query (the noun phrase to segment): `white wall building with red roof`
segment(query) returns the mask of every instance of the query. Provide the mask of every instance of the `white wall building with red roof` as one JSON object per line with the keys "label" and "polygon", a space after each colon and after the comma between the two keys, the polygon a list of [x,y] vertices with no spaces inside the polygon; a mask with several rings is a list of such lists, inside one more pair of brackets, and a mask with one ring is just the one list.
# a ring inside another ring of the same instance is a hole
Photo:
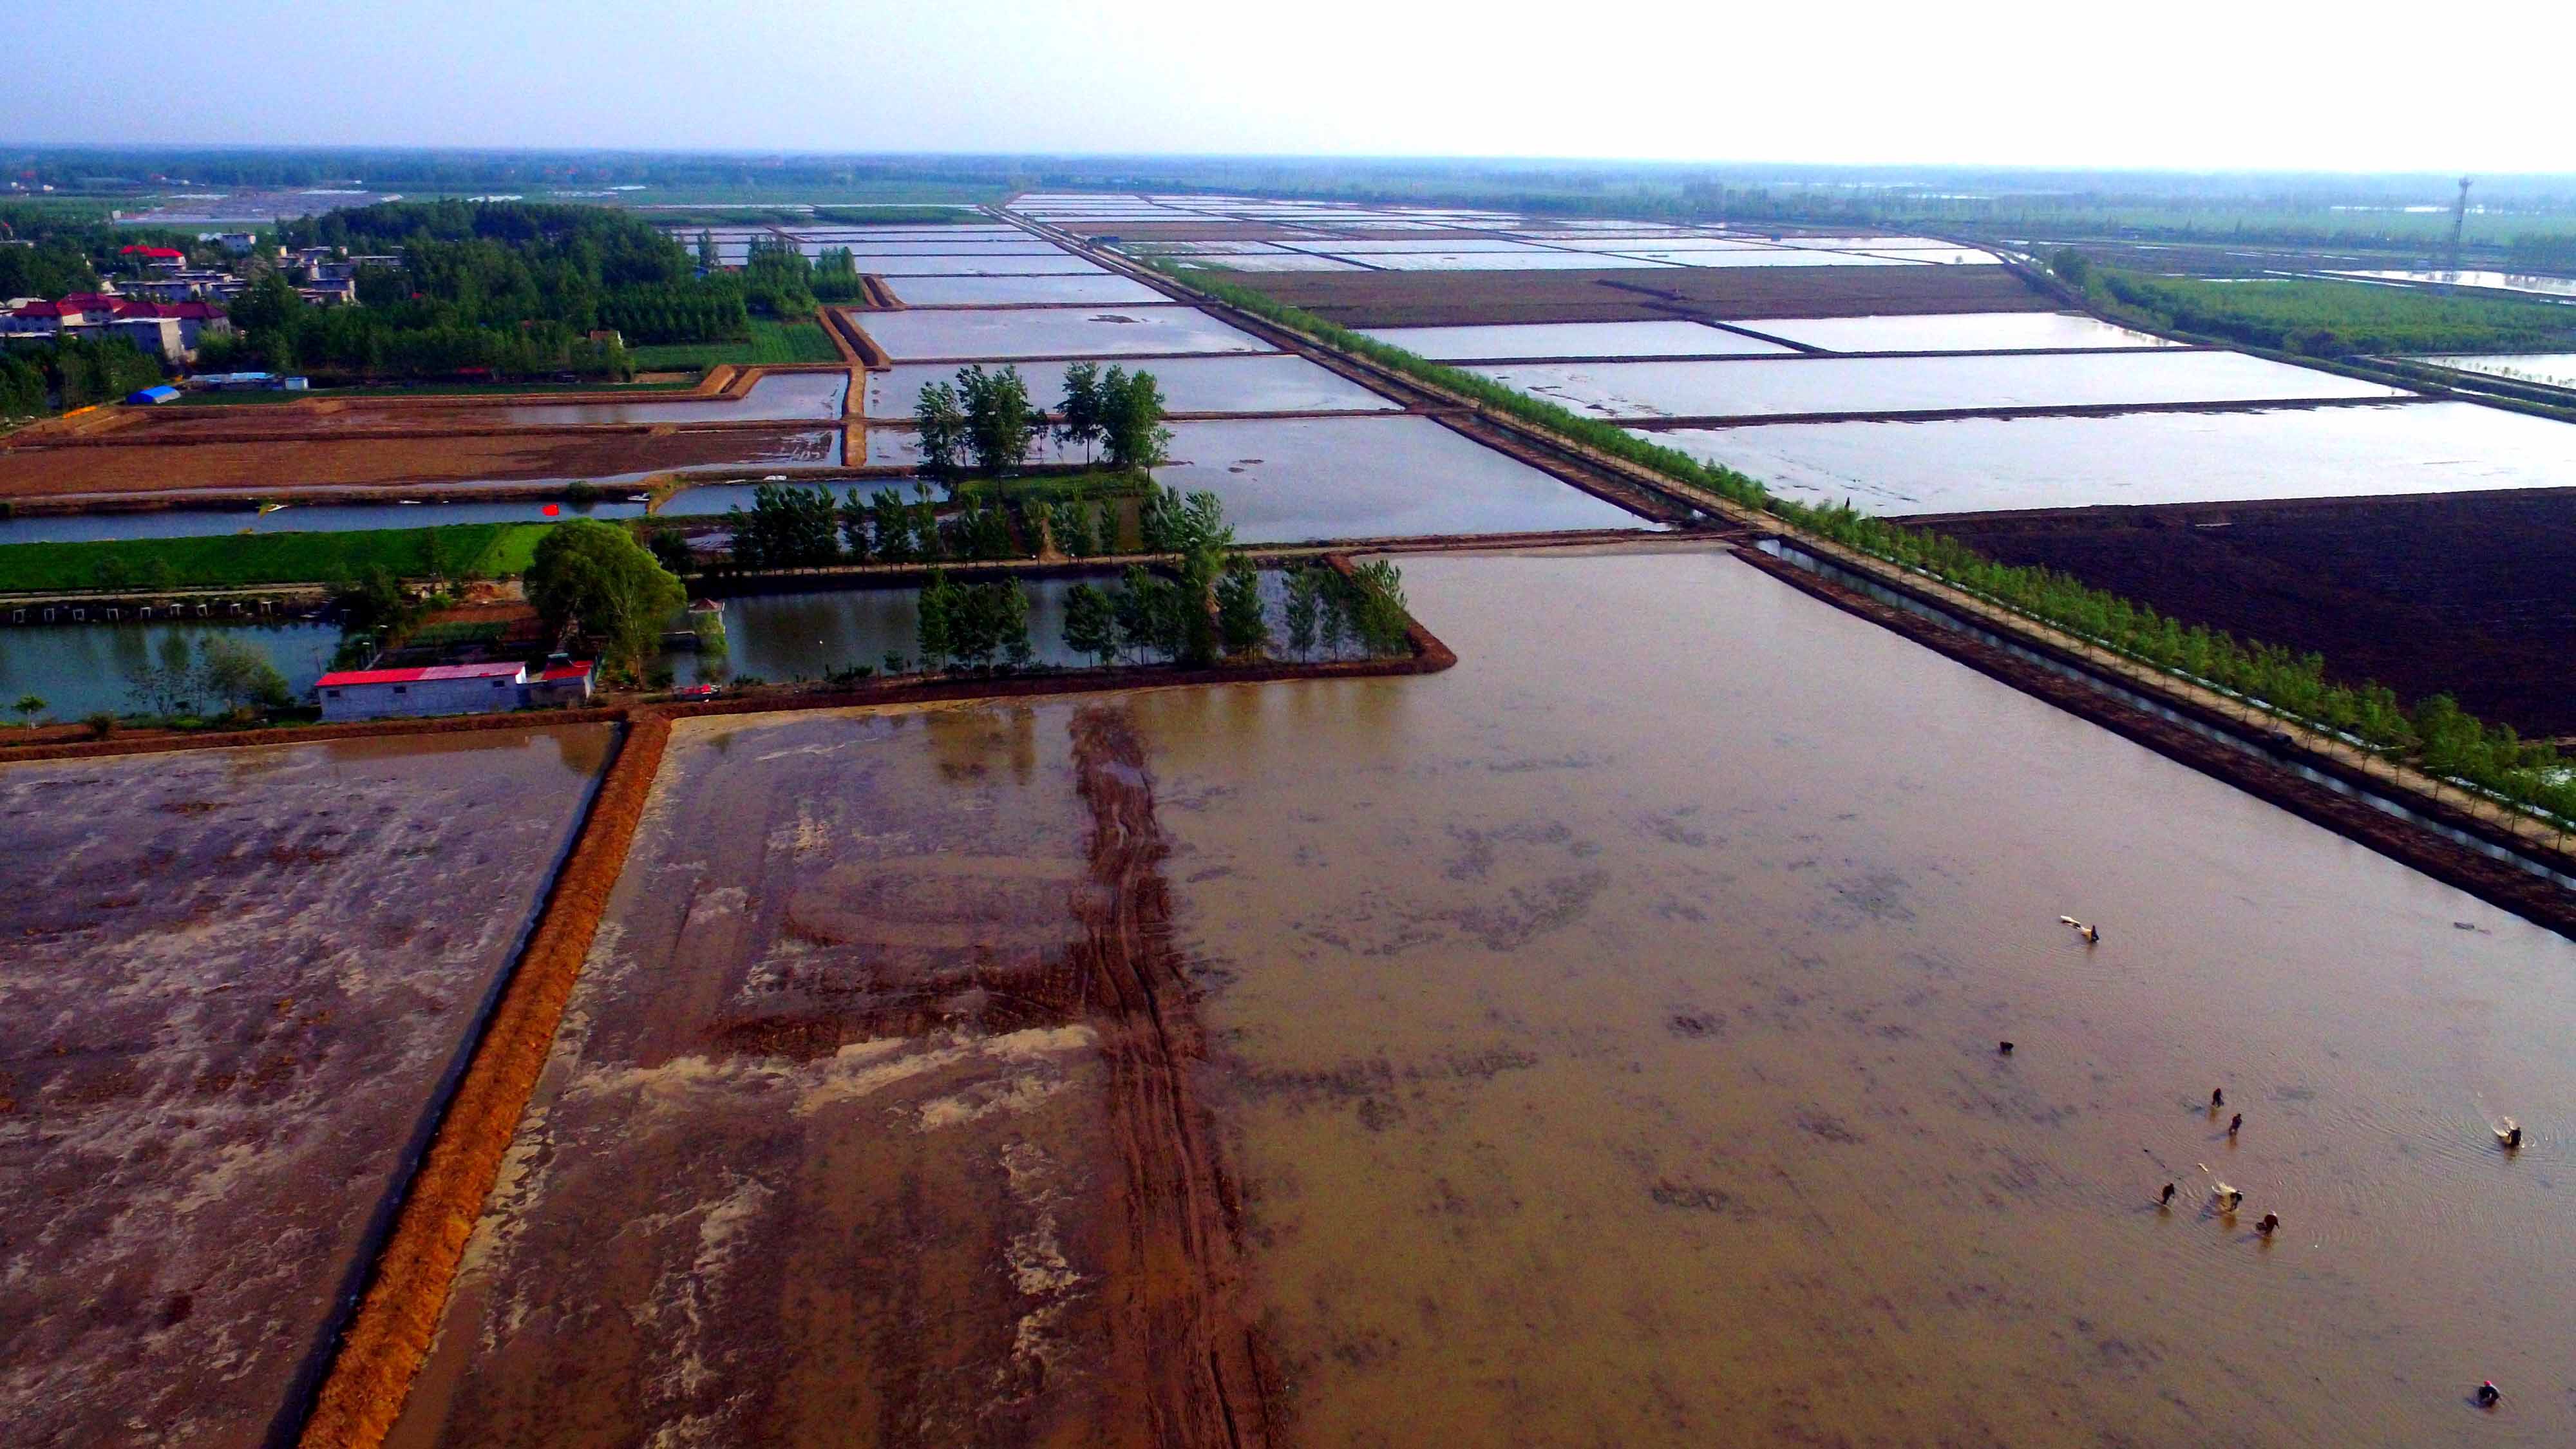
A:
{"label": "white wall building with red roof", "polygon": [[207,301],[156,302],[89,292],[54,300],[33,299],[19,302],[0,314],[0,336],[52,339],[118,336],[168,361],[182,361],[193,355],[202,334],[228,334],[232,327],[223,306]]}
{"label": "white wall building with red roof", "polygon": [[322,676],[315,685],[324,720],[332,722],[508,711],[529,706],[577,705],[590,699],[595,668],[590,661],[551,662],[534,672],[518,661],[332,672]]}

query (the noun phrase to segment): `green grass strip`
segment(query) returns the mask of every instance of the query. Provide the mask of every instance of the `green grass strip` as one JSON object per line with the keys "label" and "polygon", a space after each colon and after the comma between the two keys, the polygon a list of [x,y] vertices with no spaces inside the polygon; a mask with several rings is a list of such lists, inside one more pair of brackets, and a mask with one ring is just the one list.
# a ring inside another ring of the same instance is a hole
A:
{"label": "green grass strip", "polygon": [[819,324],[810,319],[787,322],[754,318],[749,342],[663,344],[631,348],[630,353],[639,372],[711,367],[722,363],[749,364],[837,363],[842,356]]}
{"label": "green grass strip", "polygon": [[100,589],[160,589],[238,587],[274,584],[323,584],[355,578],[378,567],[404,579],[505,577],[526,571],[549,524],[486,523],[375,531],[253,533],[196,537],[26,543],[0,546],[0,592],[44,593]]}

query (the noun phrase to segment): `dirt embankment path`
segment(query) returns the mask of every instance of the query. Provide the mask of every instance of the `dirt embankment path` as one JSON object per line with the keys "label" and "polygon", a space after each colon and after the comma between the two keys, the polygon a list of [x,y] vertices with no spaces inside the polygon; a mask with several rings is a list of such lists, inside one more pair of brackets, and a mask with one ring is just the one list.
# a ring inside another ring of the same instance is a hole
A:
{"label": "dirt embankment path", "polygon": [[1142,747],[1124,711],[1093,707],[1072,721],[1079,792],[1093,820],[1087,854],[1091,889],[1076,896],[1075,911],[1085,934],[1071,955],[1108,1070],[1108,1109],[1124,1176],[1119,1207],[1125,1228],[1108,1274],[1117,1373],[1141,1387],[1152,1443],[1167,1446],[1237,1446],[1269,1443],[1276,1393],[1250,1320],[1240,1242],[1241,1207],[1190,1079],[1207,1052],[1190,985],[1173,939],[1171,891],[1161,869],[1171,846],[1157,819]]}
{"label": "dirt embankment path", "polygon": [[438,1327],[463,1251],[494,1185],[628,851],[661,761],[670,722],[657,712],[632,713],[627,733],[483,1039],[484,1044],[442,1121],[300,1439],[308,1449],[379,1444],[391,1427]]}

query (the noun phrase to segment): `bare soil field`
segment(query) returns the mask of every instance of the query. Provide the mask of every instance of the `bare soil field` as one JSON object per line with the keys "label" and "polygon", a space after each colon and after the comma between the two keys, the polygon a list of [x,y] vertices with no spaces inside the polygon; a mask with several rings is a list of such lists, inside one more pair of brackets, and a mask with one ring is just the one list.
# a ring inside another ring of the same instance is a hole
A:
{"label": "bare soil field", "polygon": [[704,719],[677,725],[628,865],[392,1444],[498,1444],[1043,1442],[1177,1445],[1262,1442],[1267,1396],[1239,1313],[1233,1204],[1189,1081],[1204,1052],[1172,943],[1164,842],[1143,750],[1119,705],[1074,701]]}
{"label": "bare soil field", "polygon": [[789,424],[772,429],[658,427],[621,432],[415,437],[400,436],[253,442],[174,442],[164,445],[0,449],[0,499],[95,493],[150,493],[214,490],[258,492],[308,486],[384,486],[501,479],[600,478],[737,462],[826,462],[838,430]]}
{"label": "bare soil field", "polygon": [[1821,267],[1507,272],[1450,271],[1229,274],[1227,278],[1348,327],[1391,327],[1648,320],[1683,316],[1712,320],[2034,310],[2049,310],[2054,304],[1997,267]]}
{"label": "bare soil field", "polygon": [[2469,711],[2532,735],[2576,735],[2576,696],[2567,689],[2567,664],[2576,648],[2576,490],[2519,490],[2431,496],[1973,514],[1921,520],[2005,562],[2050,566],[2195,623],[2323,654],[2332,673],[2345,680],[2376,679],[2409,701],[2448,691]]}
{"label": "bare soil field", "polygon": [[0,1372],[0,1420],[12,1445],[260,1445],[317,1357],[322,1333],[421,1134],[434,1097],[523,930],[610,742],[605,725],[344,740],[312,745],[0,766],[0,816],[12,847],[0,860],[0,1170],[0,1339],[14,1346]]}

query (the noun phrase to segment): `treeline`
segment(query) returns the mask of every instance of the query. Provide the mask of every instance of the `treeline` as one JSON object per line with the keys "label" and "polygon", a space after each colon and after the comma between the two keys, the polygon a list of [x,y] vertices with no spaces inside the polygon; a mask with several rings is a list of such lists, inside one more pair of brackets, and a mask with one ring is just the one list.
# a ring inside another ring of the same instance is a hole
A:
{"label": "treeline", "polygon": [[1188,495],[1130,478],[1090,475],[1062,481],[1055,497],[1003,498],[980,494],[944,505],[932,500],[925,482],[910,499],[890,486],[864,496],[854,487],[837,501],[826,488],[788,484],[759,484],[750,509],[735,505],[726,513],[731,532],[730,563],[739,570],[754,571],[874,563],[913,564],[1039,557],[1048,552],[1075,559],[1120,553],[1121,515],[1113,495],[1138,495],[1138,536],[1144,552],[1178,552],[1190,538],[1187,515],[1197,499],[1213,507],[1213,494]]}
{"label": "treeline", "polygon": [[2517,236],[2507,247],[2509,269],[2576,273],[2576,235],[2555,233],[2529,237]]}
{"label": "treeline", "polygon": [[532,191],[542,188],[591,189],[617,185],[644,185],[650,192],[628,194],[636,204],[668,189],[714,189],[878,195],[893,203],[982,198],[1002,190],[1006,178],[974,176],[952,158],[630,152],[367,148],[337,149],[16,147],[0,150],[0,172],[68,188],[134,188],[182,178],[202,186],[285,187],[358,186],[415,191]]}
{"label": "treeline", "polygon": [[750,336],[750,317],[744,294],[739,287],[694,281],[678,283],[644,284],[622,288],[603,297],[598,310],[598,326],[619,331],[625,340],[637,346],[665,343],[737,342]]}
{"label": "treeline", "polygon": [[2347,281],[2274,280],[2219,282],[2172,278],[2084,265],[2062,252],[2051,268],[2091,292],[2137,310],[2154,326],[2327,359],[2362,354],[2540,349],[2576,341],[2576,322],[2560,304],[2457,295]]}
{"label": "treeline", "polygon": [[134,391],[156,385],[164,379],[160,361],[119,338],[89,339],[71,338],[40,346],[13,345],[0,350],[0,417],[31,417],[49,411],[49,396],[64,410],[120,400]]}
{"label": "treeline", "polygon": [[229,309],[241,337],[217,346],[201,367],[331,368],[364,375],[438,375],[478,369],[509,377],[551,373],[623,378],[633,371],[622,345],[589,342],[590,331],[612,328],[632,345],[743,341],[750,337],[748,294],[735,277],[699,277],[687,249],[631,214],[598,207],[444,201],[384,204],[340,210],[286,224],[280,236],[285,245],[342,247],[353,255],[400,255],[399,266],[363,266],[356,275],[358,308],[307,308],[282,276],[264,276]]}
{"label": "treeline", "polygon": [[[1260,573],[1244,555],[1227,556],[1203,593],[1186,572],[1176,577],[1132,564],[1116,585],[1074,584],[1065,593],[1064,643],[1098,665],[1172,663],[1205,667],[1221,660],[1259,658],[1277,641],[1262,594]],[[1379,559],[1344,573],[1316,564],[1288,572],[1284,643],[1301,659],[1358,651],[1369,656],[1401,654],[1410,648],[1409,618],[1396,565]],[[942,570],[920,594],[916,646],[923,668],[1027,666],[1034,656],[1027,630],[1030,600],[1017,580],[961,584]]]}
{"label": "treeline", "polygon": [[10,239],[30,245],[0,247],[0,299],[34,296],[53,300],[71,294],[98,290],[103,276],[138,275],[147,270],[140,259],[128,257],[121,249],[132,244],[167,247],[189,252],[192,262],[211,265],[231,260],[218,246],[197,241],[193,231],[115,225],[103,211],[50,203],[0,202],[0,227]]}
{"label": "treeline", "polygon": [[[1239,551],[1217,496],[1148,485],[1138,513],[1143,547],[1169,561],[1159,568],[1132,564],[1115,587],[1078,582],[1066,593],[1065,641],[1099,663],[1168,661],[1198,666],[1258,654],[1275,642],[1259,570]],[[1043,502],[1024,502],[1016,538],[1003,505],[978,500],[954,518],[939,518],[925,493],[910,504],[889,488],[862,502],[855,488],[836,506],[827,490],[763,484],[750,510],[732,509],[733,562],[745,568],[798,567],[857,561],[912,563],[1033,556],[1050,536],[1063,546],[1062,517]],[[1285,584],[1285,646],[1302,659],[1357,648],[1368,654],[1398,654],[1410,648],[1410,618],[1397,569],[1379,560],[1344,573],[1317,565],[1290,571]],[[921,597],[916,645],[924,668],[1024,666],[1030,661],[1025,591],[1014,579],[965,584],[936,569]],[[684,543],[666,530],[653,535],[649,545],[675,570],[689,567]],[[883,667],[897,673],[904,661],[889,657]]]}
{"label": "treeline", "polygon": [[2506,803],[2553,817],[2562,831],[2576,828],[2576,766],[2547,744],[2523,741],[2509,726],[2485,725],[2440,694],[2406,709],[2391,691],[2374,683],[2346,684],[2330,678],[2323,658],[2169,619],[2157,611],[2048,569],[1995,563],[1946,535],[1902,526],[1843,507],[1818,508],[1773,496],[1760,482],[1735,470],[1711,464],[1477,375],[1433,362],[1296,309],[1249,288],[1157,262],[1176,279],[1243,310],[1298,330],[1611,455],[1776,517],[1857,551],[1900,564],[2155,667],[2228,691],[2282,715],[2346,736],[2389,758],[2411,757],[2429,774],[2462,780]]}
{"label": "treeline", "polygon": [[633,376],[633,363],[621,342],[591,341],[584,331],[562,321],[533,319],[506,326],[465,322],[453,311],[434,305],[320,307],[306,304],[283,277],[272,272],[245,290],[227,309],[237,330],[229,335],[201,335],[195,365],[200,370],[334,371],[364,377],[441,377],[472,373],[510,379],[562,374],[618,380]]}
{"label": "treeline", "polygon": [[1162,425],[1167,405],[1151,372],[1128,373],[1122,366],[1082,362],[1069,365],[1064,376],[1065,399],[1053,424],[1032,402],[1024,380],[1012,364],[989,373],[979,364],[959,369],[954,380],[923,387],[913,408],[922,470],[934,478],[954,479],[968,466],[990,475],[1006,475],[1024,464],[1031,449],[1050,430],[1067,445],[1082,444],[1088,461],[1092,447],[1101,445],[1112,470],[1146,472],[1164,462],[1172,433]]}

